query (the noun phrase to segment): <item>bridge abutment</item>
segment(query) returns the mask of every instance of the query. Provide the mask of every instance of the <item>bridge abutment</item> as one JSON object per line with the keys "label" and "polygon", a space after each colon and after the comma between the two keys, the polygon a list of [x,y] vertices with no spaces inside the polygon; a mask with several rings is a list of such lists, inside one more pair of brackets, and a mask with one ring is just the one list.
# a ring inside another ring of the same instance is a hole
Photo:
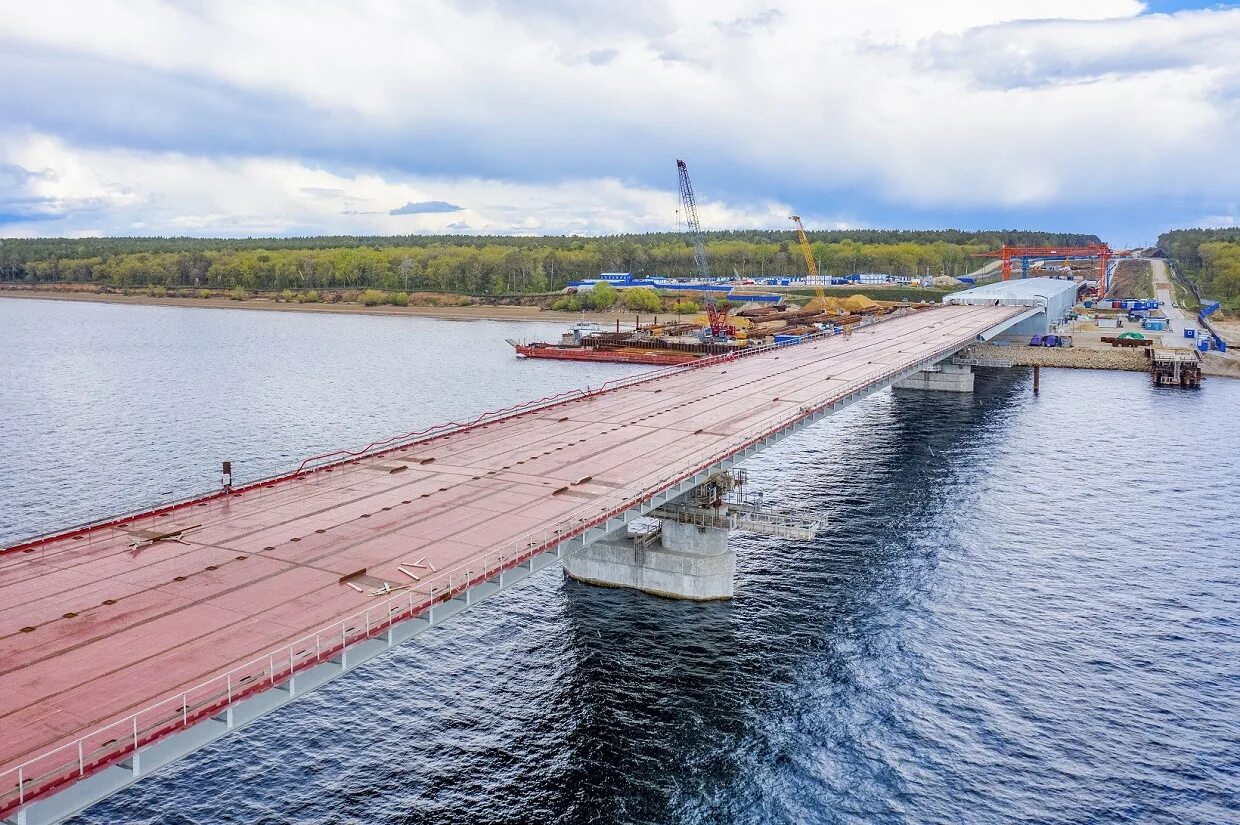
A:
{"label": "bridge abutment", "polygon": [[938,391],[962,393],[971,393],[974,389],[974,375],[971,366],[943,363],[931,369],[919,372],[894,384],[895,389],[930,391]]}

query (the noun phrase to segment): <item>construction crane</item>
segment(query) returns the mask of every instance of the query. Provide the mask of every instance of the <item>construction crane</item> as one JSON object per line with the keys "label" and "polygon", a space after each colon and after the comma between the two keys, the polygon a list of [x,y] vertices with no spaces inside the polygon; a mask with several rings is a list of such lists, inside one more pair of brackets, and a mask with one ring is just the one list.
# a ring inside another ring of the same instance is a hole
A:
{"label": "construction crane", "polygon": [[[705,241],[698,215],[695,198],[686,163],[678,158],[677,162],[680,190],[680,196],[688,230],[693,240],[694,252],[694,259],[699,275],[705,286],[709,286],[711,277],[709,266],[705,251]],[[704,289],[707,318],[712,336],[717,337],[724,335],[727,330],[727,316],[726,309],[721,310],[716,303],[712,290]]]}
{"label": "construction crane", "polygon": [[805,231],[799,216],[793,215],[788,218],[795,223],[800,247],[807,267],[808,276],[807,280],[813,283],[817,297],[821,304],[825,305],[826,295],[822,285],[818,279],[818,269]]}

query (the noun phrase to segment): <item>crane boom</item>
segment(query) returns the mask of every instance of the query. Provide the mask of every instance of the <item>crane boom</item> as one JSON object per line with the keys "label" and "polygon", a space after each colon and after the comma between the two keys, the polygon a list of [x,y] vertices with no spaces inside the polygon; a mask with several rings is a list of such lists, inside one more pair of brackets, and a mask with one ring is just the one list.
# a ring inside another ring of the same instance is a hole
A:
{"label": "crane boom", "polygon": [[[694,259],[699,275],[705,286],[709,286],[711,276],[705,249],[705,238],[702,231],[696,205],[696,201],[686,162],[678,158],[677,163],[679,179],[680,196],[684,211],[688,230],[692,239],[694,250]],[[711,289],[703,289],[708,321],[712,336],[720,336],[726,332],[726,310],[720,311]]]}
{"label": "crane boom", "polygon": [[818,269],[805,231],[800,216],[793,215],[788,218],[795,223],[800,247],[807,267],[808,279],[812,281],[818,298],[823,300],[819,304],[825,302],[826,296],[824,289],[818,279]]}
{"label": "crane boom", "polygon": [[698,215],[695,196],[688,172],[686,163],[678,158],[677,163],[680,187],[680,195],[686,217],[686,223],[694,245],[694,260],[701,278],[708,281],[710,277],[709,265],[705,252],[705,240]]}
{"label": "crane boom", "polygon": [[818,275],[818,271],[807,236],[799,216],[793,215],[788,218],[795,223],[800,247],[806,263],[808,273],[812,278],[816,279]]}

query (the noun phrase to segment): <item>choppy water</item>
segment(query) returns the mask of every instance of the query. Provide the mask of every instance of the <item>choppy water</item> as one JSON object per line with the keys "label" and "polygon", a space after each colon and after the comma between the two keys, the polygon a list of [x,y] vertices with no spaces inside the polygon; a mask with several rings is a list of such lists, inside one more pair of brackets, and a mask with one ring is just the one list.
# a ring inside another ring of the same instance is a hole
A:
{"label": "choppy water", "polygon": [[[831,522],[813,543],[741,536],[736,600],[695,606],[567,582],[554,570],[93,808],[78,823],[971,822],[1238,822],[1240,806],[1240,383],[1214,378],[1199,393],[1151,388],[1145,375],[1048,371],[1035,399],[1027,373],[982,373],[973,397],[907,393],[879,395],[749,461],[750,489]],[[243,474],[313,453],[625,373],[628,367],[516,363],[502,338],[554,334],[555,326],[0,301],[0,541],[215,483],[218,460],[232,457]]]}

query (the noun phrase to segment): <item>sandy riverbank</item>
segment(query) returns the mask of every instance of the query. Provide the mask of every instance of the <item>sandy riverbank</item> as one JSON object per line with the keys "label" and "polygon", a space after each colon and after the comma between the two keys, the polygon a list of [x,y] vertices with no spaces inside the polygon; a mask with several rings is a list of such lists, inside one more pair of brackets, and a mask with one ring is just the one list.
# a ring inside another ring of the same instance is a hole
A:
{"label": "sandy riverbank", "polygon": [[614,328],[616,321],[620,321],[622,328],[631,328],[635,319],[633,313],[566,313],[525,306],[490,306],[480,305],[457,307],[400,307],[387,305],[370,307],[354,303],[286,303],[264,298],[255,298],[239,301],[226,298],[186,298],[24,289],[0,289],[0,298],[37,299],[122,304],[227,309],[408,316],[458,320],[534,321],[570,323],[584,319]]}

